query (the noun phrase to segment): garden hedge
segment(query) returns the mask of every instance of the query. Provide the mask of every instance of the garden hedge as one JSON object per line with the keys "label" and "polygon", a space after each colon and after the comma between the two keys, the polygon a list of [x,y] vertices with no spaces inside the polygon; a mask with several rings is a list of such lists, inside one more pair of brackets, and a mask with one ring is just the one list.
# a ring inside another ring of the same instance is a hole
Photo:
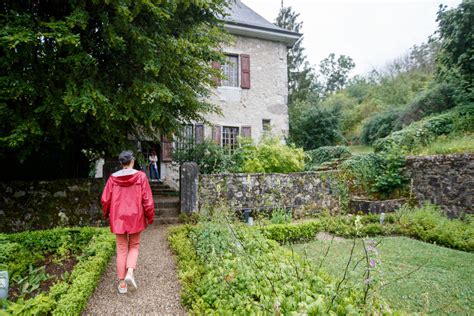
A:
{"label": "garden hedge", "polygon": [[53,254],[59,258],[66,254],[75,255],[77,262],[71,273],[63,276],[63,279],[52,285],[47,293],[41,293],[27,300],[20,298],[15,302],[3,301],[4,310],[0,310],[0,315],[16,314],[21,315],[42,315],[46,314],[59,315],[80,315],[99,281],[115,249],[115,243],[114,236],[105,228],[87,228],[60,228],[49,230],[17,233],[13,234],[0,234],[0,267],[9,271],[11,278],[25,274],[28,266],[34,264],[46,254]]}

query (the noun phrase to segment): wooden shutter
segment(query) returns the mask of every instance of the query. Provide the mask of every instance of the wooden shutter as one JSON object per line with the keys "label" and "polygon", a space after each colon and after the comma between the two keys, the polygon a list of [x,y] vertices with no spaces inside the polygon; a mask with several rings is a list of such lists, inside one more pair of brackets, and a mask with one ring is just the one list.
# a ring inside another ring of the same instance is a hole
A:
{"label": "wooden shutter", "polygon": [[244,137],[251,138],[251,126],[242,126],[241,129],[241,136]]}
{"label": "wooden shutter", "polygon": [[172,160],[172,153],[173,145],[171,139],[166,136],[162,136],[161,150],[162,162],[171,162]]}
{"label": "wooden shutter", "polygon": [[221,126],[219,125],[214,125],[212,128],[212,138],[215,143],[219,145],[221,145]]}
{"label": "wooden shutter", "polygon": [[[213,61],[212,64],[212,68],[215,69],[220,70],[221,68],[221,64],[219,62],[215,61]],[[221,81],[219,77],[214,75],[213,80],[216,86],[220,86],[221,85]]]}
{"label": "wooden shutter", "polygon": [[204,124],[196,124],[195,127],[195,142],[196,144],[200,144],[204,142]]}
{"label": "wooden shutter", "polygon": [[242,54],[240,55],[241,63],[241,88],[244,89],[250,89],[250,56],[246,54]]}

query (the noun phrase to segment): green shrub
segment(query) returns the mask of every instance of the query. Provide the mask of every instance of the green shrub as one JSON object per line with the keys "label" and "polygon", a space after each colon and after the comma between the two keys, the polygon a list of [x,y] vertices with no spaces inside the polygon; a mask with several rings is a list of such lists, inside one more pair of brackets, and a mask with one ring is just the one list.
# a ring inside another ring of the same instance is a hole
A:
{"label": "green shrub", "polygon": [[422,93],[413,101],[409,105],[398,118],[397,124],[399,128],[403,127],[430,115],[445,111],[456,105],[453,99],[454,90],[449,84],[438,84],[433,86],[433,87]]}
{"label": "green shrub", "polygon": [[114,236],[108,232],[108,228],[66,228],[10,234],[0,234],[0,266],[7,269],[14,280],[16,276],[24,276],[29,266],[44,258],[45,254],[53,254],[57,259],[73,255],[78,261],[71,274],[56,283],[50,288],[48,293],[41,293],[27,300],[20,298],[15,302],[6,301],[6,312],[13,314],[36,315],[50,314],[57,315],[80,315],[87,303],[90,296],[93,292],[114,251],[115,243]]}
{"label": "green shrub", "polygon": [[414,123],[399,131],[393,133],[387,137],[377,140],[374,144],[375,152],[386,151],[393,147],[403,148],[408,152],[412,152],[428,145],[437,139],[440,135],[444,135],[468,132],[474,132],[474,106],[464,106],[454,108],[443,113],[426,118]]}
{"label": "green shrub", "polygon": [[474,153],[474,133],[469,133],[463,134],[451,133],[453,134],[439,136],[427,145],[428,146],[416,147],[412,152],[413,154],[420,155],[446,154],[465,153]]}
{"label": "green shrub", "polygon": [[310,150],[325,146],[330,146],[334,144],[338,141],[342,140],[339,124],[339,110],[335,109],[329,110],[321,108],[318,106],[310,106],[301,113],[301,115],[294,119],[290,127],[290,141],[306,150]]}
{"label": "green shrub", "polygon": [[[190,313],[201,314],[324,314],[328,313],[341,314],[361,314],[362,294],[357,287],[347,285],[341,287],[337,294],[335,282],[309,262],[265,237],[256,230],[237,225],[214,222],[201,222],[197,226],[173,230],[169,237],[173,250],[177,253],[180,279],[187,282],[183,288],[186,293],[192,293],[183,297],[183,302],[188,308]],[[191,283],[189,278],[184,277],[192,274]],[[199,271],[195,273],[197,265]]]}
{"label": "green shrub", "polygon": [[329,162],[334,160],[347,158],[351,156],[351,152],[348,147],[344,146],[325,146],[312,150],[306,152],[307,157],[308,161],[307,163],[307,167],[320,165],[326,162]]}
{"label": "green shrub", "polygon": [[273,211],[272,209],[270,221],[273,224],[281,224],[290,223],[292,219],[292,212],[285,209],[274,209]]}
{"label": "green shrub", "polygon": [[180,163],[192,161],[196,162],[199,167],[200,173],[204,174],[208,174],[225,172],[234,167],[235,163],[231,155],[222,147],[210,139],[206,139],[203,143],[195,145],[189,149],[181,150],[173,150],[173,160],[174,160]]}
{"label": "green shrub", "polygon": [[363,126],[361,134],[360,139],[364,144],[371,145],[376,140],[387,136],[396,130],[397,125],[397,121],[400,115],[399,111],[390,110],[376,115],[369,119]]}
{"label": "green shrub", "polygon": [[380,197],[385,198],[402,196],[408,182],[407,176],[404,176],[403,170],[405,166],[405,158],[402,150],[394,146],[386,151],[373,154],[361,155],[354,156],[348,159],[341,164],[342,177],[346,180],[350,191],[355,194],[378,198]]}
{"label": "green shrub", "polygon": [[248,146],[243,153],[243,164],[240,172],[253,173],[259,172],[270,173],[281,173],[298,172],[304,170],[304,152],[301,148],[297,148],[291,145],[286,145],[282,143],[280,138],[269,136],[262,139],[258,146]]}

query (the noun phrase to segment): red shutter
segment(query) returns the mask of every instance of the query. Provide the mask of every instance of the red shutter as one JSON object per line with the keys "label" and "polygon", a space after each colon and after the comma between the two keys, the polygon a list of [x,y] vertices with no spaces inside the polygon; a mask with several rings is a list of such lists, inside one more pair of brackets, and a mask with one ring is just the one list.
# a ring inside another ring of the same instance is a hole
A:
{"label": "red shutter", "polygon": [[221,145],[221,126],[219,125],[214,125],[212,128],[212,138],[215,143],[219,145]]}
{"label": "red shutter", "polygon": [[250,56],[246,54],[242,54],[240,55],[241,63],[241,88],[244,89],[250,89]]}
{"label": "red shutter", "polygon": [[251,126],[242,126],[241,129],[241,135],[242,137],[251,138]]}
{"label": "red shutter", "polygon": [[196,124],[195,127],[195,142],[196,144],[200,144],[204,142],[204,125],[202,124]]}
{"label": "red shutter", "polygon": [[[212,68],[215,69],[220,70],[221,68],[221,64],[218,62],[217,61],[213,61],[212,64]],[[213,80],[216,86],[220,86],[221,82],[219,77],[214,75]]]}
{"label": "red shutter", "polygon": [[173,146],[172,142],[169,137],[163,136],[162,137],[161,150],[162,158],[162,162],[171,162],[172,160],[172,152]]}

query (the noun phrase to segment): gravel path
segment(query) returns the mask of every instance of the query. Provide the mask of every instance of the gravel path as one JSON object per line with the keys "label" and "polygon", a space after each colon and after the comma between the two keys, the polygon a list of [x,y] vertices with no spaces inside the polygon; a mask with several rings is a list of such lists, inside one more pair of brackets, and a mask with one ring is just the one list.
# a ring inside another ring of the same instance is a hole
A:
{"label": "gravel path", "polygon": [[187,315],[186,310],[180,305],[180,288],[177,277],[175,259],[168,246],[166,230],[171,225],[159,225],[153,224],[142,234],[141,245],[135,276],[138,286],[137,291],[123,295],[117,294],[117,280],[114,256],[102,279],[91,298],[83,315]]}

